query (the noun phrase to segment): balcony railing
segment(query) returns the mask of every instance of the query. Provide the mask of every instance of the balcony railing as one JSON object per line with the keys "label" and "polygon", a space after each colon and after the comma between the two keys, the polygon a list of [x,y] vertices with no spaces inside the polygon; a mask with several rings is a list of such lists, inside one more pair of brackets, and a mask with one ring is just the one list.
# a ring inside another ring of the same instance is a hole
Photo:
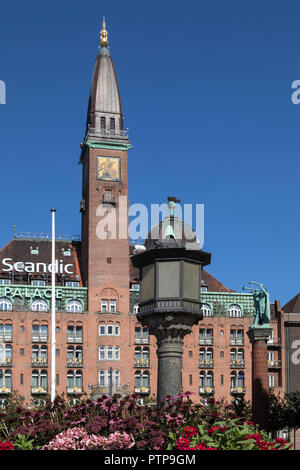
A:
{"label": "balcony railing", "polygon": [[12,334],[10,333],[6,333],[8,334],[1,334],[0,337],[0,342],[12,342]]}
{"label": "balcony railing", "polygon": [[281,368],[281,360],[268,360],[268,367],[270,368],[274,368],[276,369]]}
{"label": "balcony railing", "polygon": [[99,385],[95,386],[89,385],[90,392],[92,396],[96,397],[105,394],[105,395],[109,395],[112,390],[112,394],[113,394],[117,393],[125,396],[129,395],[129,383],[127,383],[123,385],[119,385],[113,384],[111,388],[109,385]]}
{"label": "balcony railing", "polygon": [[199,362],[199,368],[213,368],[214,366],[214,360],[212,359],[200,359]]}
{"label": "balcony railing", "polygon": [[88,130],[88,134],[89,136],[93,135],[101,137],[118,138],[128,138],[128,129],[124,130],[114,129],[110,129],[102,128],[104,129],[98,128],[93,128],[89,127]]}
{"label": "balcony railing", "polygon": [[144,394],[148,394],[150,391],[150,387],[135,387],[135,393]]}
{"label": "balcony railing", "polygon": [[32,367],[47,367],[48,365],[48,358],[46,357],[35,357],[33,358],[32,359]]}
{"label": "balcony railing", "polygon": [[213,337],[207,337],[205,338],[199,338],[199,345],[213,345]]}
{"label": "balcony railing", "polygon": [[0,358],[0,366],[6,366],[4,367],[12,366],[12,358],[10,357],[4,357]]}
{"label": "balcony railing", "polygon": [[149,368],[150,366],[150,359],[146,359],[140,358],[142,359],[135,359],[134,362],[134,366],[137,368]]}
{"label": "balcony railing", "polygon": [[[46,240],[51,240],[52,239],[52,235],[48,233],[30,232],[15,231],[14,236],[15,239]],[[78,235],[64,234],[57,234],[55,238],[57,239],[55,240],[72,241],[80,241],[81,239],[82,238]]]}
{"label": "balcony railing", "polygon": [[240,368],[240,369],[245,367],[245,360],[243,359],[236,359],[238,360],[232,359],[230,362],[230,367],[232,368],[236,368],[234,369]]}
{"label": "balcony railing", "polygon": [[214,392],[214,386],[200,386],[199,389],[199,394],[213,394]]}
{"label": "balcony railing", "polygon": [[244,338],[230,338],[230,345],[238,345],[243,346],[244,344]]}
{"label": "balcony railing", "polygon": [[83,392],[83,388],[81,387],[67,387],[67,394],[82,394]]}
{"label": "balcony railing", "polygon": [[244,386],[236,387],[232,386],[231,389],[231,394],[236,395],[240,395],[245,394],[246,388]]}
{"label": "balcony railing", "polygon": [[40,387],[32,387],[31,392],[33,394],[44,394],[48,393],[48,387],[38,386]]}
{"label": "balcony railing", "polygon": [[83,367],[83,359],[81,358],[68,358],[67,361],[67,367]]}
{"label": "balcony railing", "polygon": [[144,337],[135,337],[134,341],[136,345],[137,344],[149,344],[150,340],[150,337],[148,336]]}
{"label": "balcony railing", "polygon": [[67,342],[70,343],[81,343],[83,342],[83,338],[82,335],[72,335],[68,334],[67,338]]}
{"label": "balcony railing", "polygon": [[47,335],[32,335],[32,342],[48,342],[48,338]]}

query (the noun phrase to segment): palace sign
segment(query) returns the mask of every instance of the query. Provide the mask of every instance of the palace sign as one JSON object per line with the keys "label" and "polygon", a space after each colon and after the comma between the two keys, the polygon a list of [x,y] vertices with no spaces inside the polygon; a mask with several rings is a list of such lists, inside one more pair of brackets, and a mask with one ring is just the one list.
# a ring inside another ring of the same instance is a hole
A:
{"label": "palace sign", "polygon": [[[42,263],[38,262],[36,263],[19,261],[15,262],[10,258],[2,259],[2,272],[11,272],[13,271],[19,273],[43,273],[52,272],[52,263],[50,264]],[[74,264],[68,264],[64,265],[62,260],[55,260],[55,273],[64,274],[62,273],[70,274],[74,274]]]}

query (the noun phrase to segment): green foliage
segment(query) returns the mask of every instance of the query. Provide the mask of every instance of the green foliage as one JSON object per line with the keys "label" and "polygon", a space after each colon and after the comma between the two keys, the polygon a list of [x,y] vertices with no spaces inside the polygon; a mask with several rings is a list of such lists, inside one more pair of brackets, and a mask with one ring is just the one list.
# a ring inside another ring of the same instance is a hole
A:
{"label": "green foliage", "polygon": [[22,434],[18,434],[17,438],[14,442],[14,447],[17,447],[18,450],[33,450],[34,448],[34,444],[33,446],[34,439],[29,440],[29,436],[26,436]]}

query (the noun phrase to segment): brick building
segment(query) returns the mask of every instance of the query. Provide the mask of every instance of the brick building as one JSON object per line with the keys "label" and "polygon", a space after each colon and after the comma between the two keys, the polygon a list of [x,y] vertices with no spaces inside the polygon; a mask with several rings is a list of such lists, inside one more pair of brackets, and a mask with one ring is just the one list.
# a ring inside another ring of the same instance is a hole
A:
{"label": "brick building", "polygon": [[[136,392],[145,397],[156,395],[157,363],[155,339],[136,321],[139,299],[139,276],[129,259],[135,248],[130,245],[124,222],[128,201],[128,176],[127,153],[131,146],[124,124],[120,95],[115,69],[108,47],[107,33],[104,24],[101,33],[100,49],[96,59],[89,100],[85,137],[81,145],[82,185],[82,197],[80,207],[82,218],[81,237],[56,236],[56,393],[67,395],[70,400],[77,400],[85,393],[94,395],[118,391],[122,393]],[[2,401],[14,391],[24,397],[27,402],[44,399],[50,391],[51,341],[51,236],[15,231],[13,240],[0,250],[0,361],[0,393]],[[203,271],[201,288],[203,307],[203,319],[184,340],[183,369],[183,389],[192,391],[196,400],[208,395],[230,399],[243,396],[251,400],[251,345],[246,333],[251,323],[254,309],[252,294],[229,289],[207,272]],[[279,391],[286,391],[286,347],[284,314],[278,301],[271,305],[271,323],[273,334],[268,343],[269,386]],[[116,228],[101,222],[112,213],[112,207],[117,221]]]}

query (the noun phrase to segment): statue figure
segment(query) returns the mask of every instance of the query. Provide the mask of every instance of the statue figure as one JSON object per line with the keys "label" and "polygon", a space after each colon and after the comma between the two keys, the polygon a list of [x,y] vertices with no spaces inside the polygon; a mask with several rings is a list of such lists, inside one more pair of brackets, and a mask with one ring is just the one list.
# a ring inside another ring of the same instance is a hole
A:
{"label": "statue figure", "polygon": [[254,328],[259,327],[269,328],[270,316],[270,306],[269,293],[267,289],[263,284],[249,280],[249,284],[254,284],[260,287],[256,289],[245,287],[243,287],[243,290],[249,290],[253,293],[254,303],[254,317],[253,322],[250,328]]}

